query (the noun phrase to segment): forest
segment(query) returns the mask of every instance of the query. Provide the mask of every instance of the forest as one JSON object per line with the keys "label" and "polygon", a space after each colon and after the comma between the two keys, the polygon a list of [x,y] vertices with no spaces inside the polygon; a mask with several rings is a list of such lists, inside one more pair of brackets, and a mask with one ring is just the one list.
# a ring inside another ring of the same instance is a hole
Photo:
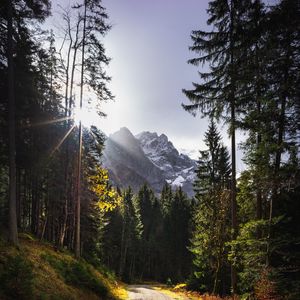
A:
{"label": "forest", "polygon": [[[109,89],[110,76],[106,70],[111,60],[105,52],[105,37],[112,27],[102,0],[75,1],[69,9],[60,6],[62,25],[59,34],[47,26],[47,19],[52,15],[51,0],[2,0],[0,4],[0,287],[0,299],[71,299],[67,296],[47,294],[34,278],[38,267],[24,255],[28,249],[29,240],[37,247],[49,247],[57,254],[41,254],[41,259],[65,276],[64,284],[74,284],[92,290],[99,297],[83,296],[74,299],[122,299],[102,294],[102,285],[95,279],[90,279],[92,268],[106,274],[108,278],[128,284],[151,282],[163,283],[170,287],[182,283],[186,290],[196,291],[198,296],[206,294],[233,299],[300,299],[300,23],[300,4],[298,0],[279,0],[270,5],[261,0],[210,0],[207,13],[210,32],[197,27],[191,32],[189,49],[192,57],[187,63],[196,67],[200,79],[192,84],[193,88],[177,87],[183,91],[182,109],[193,115],[208,120],[203,142],[205,148],[193,145],[199,151],[194,183],[194,197],[188,197],[179,185],[175,187],[165,182],[161,193],[157,194],[145,182],[136,193],[131,187],[121,189],[110,181],[109,173],[100,162],[106,138],[101,128],[84,126],[80,118],[84,100],[90,103],[100,117],[105,117],[101,104],[115,100],[115,91]],[[242,151],[245,168],[241,173],[237,172],[237,149]],[[219,124],[226,125],[231,146],[226,148]],[[65,262],[58,263],[58,256],[70,253],[69,265]],[[236,136],[241,131],[245,139],[238,144]]]}

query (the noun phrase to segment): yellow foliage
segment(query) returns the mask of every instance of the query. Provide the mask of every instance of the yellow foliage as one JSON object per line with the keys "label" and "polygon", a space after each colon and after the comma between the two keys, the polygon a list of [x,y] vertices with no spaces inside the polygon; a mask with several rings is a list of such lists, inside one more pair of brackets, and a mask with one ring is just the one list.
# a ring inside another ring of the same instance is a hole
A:
{"label": "yellow foliage", "polygon": [[105,168],[98,167],[97,170],[97,174],[89,177],[88,181],[90,190],[93,192],[96,198],[96,205],[100,210],[105,211],[109,211],[114,209],[121,204],[122,199],[120,195],[118,193],[113,187],[109,185],[109,179],[108,172]]}
{"label": "yellow foliage", "polygon": [[186,288],[187,284],[183,283],[179,284],[177,284],[174,288],[174,290],[179,289]]}

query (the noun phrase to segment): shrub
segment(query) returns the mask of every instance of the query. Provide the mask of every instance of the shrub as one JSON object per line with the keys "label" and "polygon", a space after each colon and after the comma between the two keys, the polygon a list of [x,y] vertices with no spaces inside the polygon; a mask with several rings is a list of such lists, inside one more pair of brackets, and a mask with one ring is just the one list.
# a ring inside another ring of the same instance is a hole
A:
{"label": "shrub", "polygon": [[92,291],[98,295],[102,297],[107,296],[108,292],[107,288],[99,278],[95,275],[90,267],[83,261],[78,261],[80,262],[75,261],[67,262],[45,253],[40,256],[46,261],[62,276],[64,280],[67,284],[76,286],[80,286],[87,289]]}
{"label": "shrub", "polygon": [[73,285],[80,285],[87,289],[91,290],[100,296],[106,296],[108,292],[107,288],[104,285],[101,280],[97,278],[90,268],[90,267],[81,262],[74,262],[69,265],[69,271],[66,276],[66,283],[69,283]]}
{"label": "shrub", "polygon": [[261,272],[260,277],[258,281],[255,286],[255,296],[257,300],[279,300],[280,298],[276,291],[276,285],[274,281],[272,279],[272,274],[271,270],[266,268]]}
{"label": "shrub", "polygon": [[43,253],[42,255],[41,253],[41,258],[47,262],[54,268],[57,273],[58,273],[64,278],[66,277],[66,273],[68,270],[68,263],[63,260],[59,259],[54,256],[51,255],[47,253]]}
{"label": "shrub", "polygon": [[5,261],[2,274],[0,276],[0,281],[1,279],[3,293],[8,297],[15,299],[31,299],[33,291],[33,282],[34,278],[31,264],[27,261],[20,255],[10,257]]}

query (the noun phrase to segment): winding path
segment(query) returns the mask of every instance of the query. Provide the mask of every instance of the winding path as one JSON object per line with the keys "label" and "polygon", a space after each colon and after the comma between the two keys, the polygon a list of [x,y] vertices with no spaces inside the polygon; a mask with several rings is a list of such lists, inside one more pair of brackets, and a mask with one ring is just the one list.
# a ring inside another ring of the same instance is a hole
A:
{"label": "winding path", "polygon": [[178,297],[172,297],[156,290],[155,290],[153,286],[149,285],[131,285],[127,287],[128,293],[128,295],[130,300],[172,300],[176,299],[179,300],[184,298]]}

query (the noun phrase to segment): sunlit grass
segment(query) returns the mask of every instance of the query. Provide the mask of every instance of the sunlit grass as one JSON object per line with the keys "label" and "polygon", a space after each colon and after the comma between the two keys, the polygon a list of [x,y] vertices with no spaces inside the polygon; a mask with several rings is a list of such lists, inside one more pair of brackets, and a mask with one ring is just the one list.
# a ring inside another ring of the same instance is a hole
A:
{"label": "sunlit grass", "polygon": [[[29,262],[32,268],[34,278],[33,285],[33,294],[36,299],[81,299],[85,300],[108,299],[123,300],[127,299],[127,293],[123,285],[109,277],[103,274],[98,270],[83,260],[77,261],[69,251],[55,251],[51,245],[46,243],[41,243],[32,236],[28,234],[22,234],[20,237],[20,249],[3,245],[0,246],[0,266],[9,257],[14,257],[20,255]],[[75,275],[70,273],[73,269],[77,271]],[[100,295],[103,291],[103,297]]]}
{"label": "sunlit grass", "polygon": [[187,285],[184,283],[180,283],[173,287],[169,287],[165,285],[159,285],[155,286],[155,290],[156,290],[176,299],[181,300],[188,300],[186,299],[193,300],[238,300],[237,296],[236,298],[230,297],[225,297],[223,298],[218,296],[205,294],[198,294],[200,293],[194,291],[190,291],[186,289]]}

